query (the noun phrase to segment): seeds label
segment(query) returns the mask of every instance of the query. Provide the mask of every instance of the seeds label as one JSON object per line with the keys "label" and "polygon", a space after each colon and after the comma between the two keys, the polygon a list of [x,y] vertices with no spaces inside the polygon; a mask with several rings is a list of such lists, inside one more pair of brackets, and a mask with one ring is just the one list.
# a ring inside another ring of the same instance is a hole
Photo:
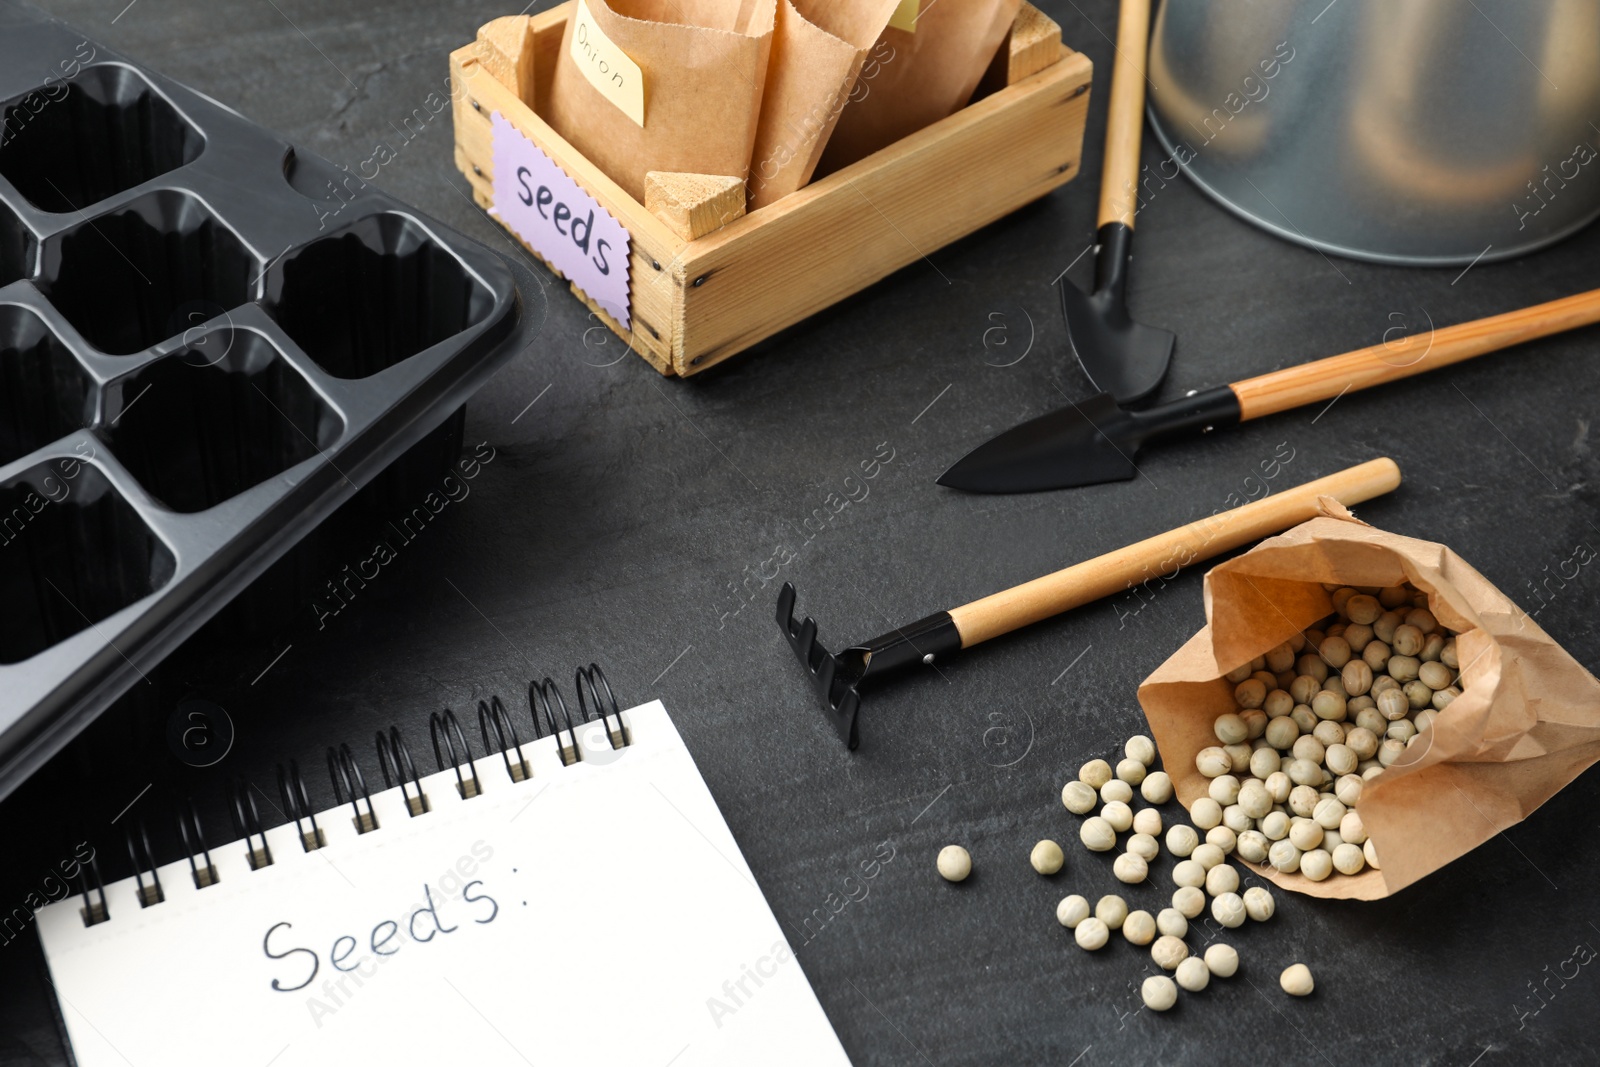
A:
{"label": "seeds label", "polygon": [[557,166],[541,148],[525,137],[498,112],[491,114],[494,176],[492,212],[541,257],[626,328],[630,328],[629,255],[631,238],[626,228]]}

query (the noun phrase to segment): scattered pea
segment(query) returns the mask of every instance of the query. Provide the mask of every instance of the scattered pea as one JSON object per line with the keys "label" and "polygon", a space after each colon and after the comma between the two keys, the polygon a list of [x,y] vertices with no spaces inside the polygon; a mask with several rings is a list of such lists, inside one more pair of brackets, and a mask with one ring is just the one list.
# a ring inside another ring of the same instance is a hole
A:
{"label": "scattered pea", "polygon": [[1193,850],[1199,843],[1199,836],[1191,826],[1176,824],[1167,831],[1166,838],[1166,844],[1169,852],[1181,859],[1190,856]]}
{"label": "scattered pea", "polygon": [[1238,953],[1232,946],[1219,942],[1214,942],[1205,949],[1204,960],[1210,973],[1216,977],[1229,978],[1236,974],[1239,963]]}
{"label": "scattered pea", "polygon": [[1144,858],[1132,852],[1128,852],[1117,857],[1113,864],[1113,874],[1120,881],[1126,884],[1139,884],[1146,880],[1148,873],[1148,865]]}
{"label": "scattered pea", "polygon": [[1147,911],[1137,910],[1129,913],[1122,925],[1122,932],[1126,940],[1135,945],[1142,946],[1150,944],[1156,936],[1157,922]]}
{"label": "scattered pea", "polygon": [[1181,938],[1171,935],[1162,935],[1153,943],[1151,953],[1153,961],[1164,970],[1170,971],[1175,969],[1182,960],[1188,956],[1188,947]]}
{"label": "scattered pea", "polygon": [[1265,921],[1271,918],[1275,913],[1275,900],[1269,890],[1263,887],[1257,886],[1246,890],[1242,897],[1244,907],[1249,918],[1255,921]]}
{"label": "scattered pea", "polygon": [[1130,756],[1118,762],[1115,771],[1116,779],[1130,787],[1129,798],[1131,798],[1131,789],[1141,784],[1147,773],[1147,766],[1142,762]]}
{"label": "scattered pea", "polygon": [[1099,852],[1109,851],[1116,847],[1116,831],[1107,820],[1099,816],[1094,816],[1085,820],[1080,827],[1080,840],[1088,850]]}
{"label": "scattered pea", "polygon": [[1132,827],[1135,833],[1144,834],[1154,837],[1161,835],[1163,826],[1160,812],[1152,807],[1140,809],[1134,813]]}
{"label": "scattered pea", "polygon": [[1202,830],[1208,830],[1221,824],[1222,814],[1222,807],[1217,801],[1209,797],[1200,797],[1190,807],[1190,820],[1196,828]]}
{"label": "scattered pea", "polygon": [[1152,834],[1135,832],[1127,841],[1125,847],[1127,852],[1137,856],[1147,863],[1153,862],[1159,854],[1159,843]]}
{"label": "scattered pea", "polygon": [[950,845],[942,848],[937,857],[936,865],[940,876],[951,882],[961,882],[970,875],[972,868],[971,856],[966,849],[958,845]]}
{"label": "scattered pea", "polygon": [[1209,968],[1200,957],[1188,956],[1178,964],[1174,976],[1178,985],[1189,992],[1199,992],[1205,989],[1209,982],[1211,975]]}
{"label": "scattered pea", "polygon": [[1129,914],[1129,907],[1123,898],[1114,894],[1108,894],[1101,897],[1095,906],[1095,918],[1102,922],[1110,929],[1119,929]]}
{"label": "scattered pea", "polygon": [[1194,859],[1185,859],[1175,865],[1172,872],[1172,877],[1175,884],[1180,887],[1189,886],[1199,888],[1204,886],[1207,872],[1207,868]]}
{"label": "scattered pea", "polygon": [[1063,787],[1061,797],[1063,805],[1072,813],[1082,815],[1092,811],[1100,801],[1095,790],[1082,781],[1074,780]]}
{"label": "scattered pea", "polygon": [[1188,929],[1188,922],[1186,917],[1178,908],[1171,907],[1161,909],[1154,920],[1156,929],[1161,935],[1179,938],[1186,936]]}
{"label": "scattered pea", "polygon": [[1109,929],[1106,923],[1094,916],[1089,916],[1078,922],[1074,930],[1074,938],[1079,947],[1091,951],[1097,950],[1103,947],[1109,939]]}
{"label": "scattered pea", "polygon": [[1205,844],[1217,848],[1225,856],[1233,852],[1237,844],[1237,834],[1230,827],[1223,825],[1214,828],[1207,832]]}
{"label": "scattered pea", "polygon": [[1101,787],[1098,794],[1101,801],[1105,803],[1127,803],[1131,800],[1133,793],[1133,787],[1128,783],[1119,779],[1112,779]]}
{"label": "scattered pea", "polygon": [[1081,895],[1073,894],[1065,897],[1058,903],[1056,914],[1058,921],[1063,927],[1074,928],[1091,914],[1088,901]]}
{"label": "scattered pea", "polygon": [[1226,856],[1225,852],[1217,845],[1208,841],[1198,845],[1191,855],[1191,861],[1199,863],[1204,870],[1208,871],[1216,866],[1225,862]]}
{"label": "scattered pea", "polygon": [[1221,925],[1228,928],[1235,928],[1242,925],[1248,916],[1242,898],[1235,892],[1226,892],[1213,898],[1211,904],[1211,916]]}
{"label": "scattered pea", "polygon": [[[1186,920],[1196,918],[1205,911],[1207,899],[1202,889],[1194,886],[1181,886],[1173,893],[1170,909],[1164,909],[1158,915],[1158,927],[1161,922],[1161,916],[1169,910],[1175,911]],[[1162,933],[1172,933],[1172,930],[1162,929]]]}
{"label": "scattered pea", "polygon": [[1098,790],[1114,777],[1110,764],[1105,759],[1094,759],[1084,764],[1080,769],[1078,779],[1093,789]]}
{"label": "scattered pea", "polygon": [[1231,864],[1223,863],[1212,868],[1206,873],[1205,890],[1210,896],[1217,897],[1223,894],[1237,892],[1240,882],[1238,872]]}
{"label": "scattered pea", "polygon": [[1103,805],[1099,817],[1109,824],[1115,831],[1119,833],[1128,831],[1132,826],[1133,814],[1131,809],[1127,803],[1122,801],[1110,801]]}
{"label": "scattered pea", "polygon": [[1176,1004],[1177,996],[1177,988],[1173,980],[1164,975],[1150,975],[1144,979],[1141,985],[1141,997],[1145,1006],[1154,1011],[1163,1012],[1168,1010]]}
{"label": "scattered pea", "polygon": [[1153,804],[1165,804],[1173,798],[1173,786],[1169,775],[1163,771],[1151,771],[1145,778],[1140,786],[1140,793],[1145,800]]}
{"label": "scattered pea", "polygon": [[1293,996],[1306,996],[1314,991],[1314,981],[1310,970],[1303,964],[1296,963],[1285,969],[1280,976],[1280,987],[1287,993]]}
{"label": "scattered pea", "polygon": [[1290,841],[1286,839],[1274,842],[1269,851],[1269,863],[1277,870],[1284,873],[1292,873],[1299,870],[1302,856],[1301,851]]}
{"label": "scattered pea", "polygon": [[1053,875],[1060,871],[1064,863],[1064,854],[1059,844],[1052,840],[1044,839],[1036,843],[1030,854],[1030,861],[1034,869],[1042,875]]}

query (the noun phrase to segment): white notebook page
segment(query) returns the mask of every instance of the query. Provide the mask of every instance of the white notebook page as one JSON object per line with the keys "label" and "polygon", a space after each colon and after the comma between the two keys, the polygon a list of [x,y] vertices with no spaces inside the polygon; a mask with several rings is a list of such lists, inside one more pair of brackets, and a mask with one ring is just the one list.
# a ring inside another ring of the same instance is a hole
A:
{"label": "white notebook page", "polygon": [[[552,737],[522,745],[533,777],[513,783],[498,755],[475,760],[484,795],[462,801],[450,771],[422,778],[433,811],[410,818],[397,789],[372,795],[379,830],[358,835],[349,804],[317,816],[328,847],[304,853],[292,823],[266,832],[275,864],[252,871],[242,841],[210,849],[219,884],[197,890],[186,861],[160,868],[166,901],[141,909],[131,879],[107,886],[109,921],[84,927],[80,895],[40,910],[37,921],[63,1016],[79,1067],[360,1064],[617,1064],[684,1067],[695,1064],[838,1064],[847,1059],[665,708],[657,701],[623,713],[634,744],[613,752],[598,721],[578,730],[584,761],[563,767]],[[278,821],[276,791],[256,795],[265,821]],[[358,754],[368,774],[377,766],[371,747]]]}

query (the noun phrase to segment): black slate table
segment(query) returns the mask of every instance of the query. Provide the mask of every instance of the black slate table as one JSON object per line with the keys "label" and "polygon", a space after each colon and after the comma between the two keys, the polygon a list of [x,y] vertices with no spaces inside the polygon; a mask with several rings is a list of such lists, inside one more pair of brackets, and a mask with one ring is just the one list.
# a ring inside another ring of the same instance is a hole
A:
{"label": "black slate table", "polygon": [[[626,700],[665,699],[778,917],[794,930],[798,958],[853,1060],[885,1064],[1241,1062],[1475,1064],[1597,1062],[1600,973],[1564,962],[1600,947],[1594,772],[1586,774],[1529,819],[1439,873],[1381,903],[1318,902],[1279,891],[1277,918],[1233,932],[1243,968],[1165,1016],[1135,1010],[1148,957],[1119,939],[1097,955],[1080,952],[1052,914],[1061,895],[1113,892],[1109,857],[1084,853],[1057,795],[1078,766],[1144,729],[1135,686],[1203,622],[1200,572],[1043,623],[871,696],[854,755],[827,728],[771,618],[778,582],[793,581],[831,643],[862,637],[1210,513],[1254,486],[1264,460],[1293,451],[1275,490],[1386,453],[1404,469],[1403,489],[1358,511],[1377,526],[1447,543],[1515,598],[1586,666],[1600,661],[1594,567],[1537,599],[1532,590],[1582,546],[1598,546],[1595,329],[1150,454],[1134,482],[1032,496],[972,497],[937,488],[932,478],[973,444],[1088,388],[1067,353],[1054,283],[1089,277],[1104,110],[1092,104],[1081,177],[1061,191],[919,262],[746,356],[687,382],[665,380],[598,330],[581,305],[472,204],[452,161],[450,116],[406,124],[447,81],[446,55],[505,8],[456,0],[318,4],[278,0],[46,0],[47,10],[352,170],[381,157],[375,182],[518,260],[534,340],[470,406],[466,441],[494,454],[458,501],[335,613],[308,603],[298,639],[237,650],[265,673],[222,696],[239,731],[232,753],[196,787],[215,792],[234,774],[269,785],[277,759],[320,766],[323,746],[397,721],[415,730],[427,714],[598,659]],[[1177,331],[1177,356],[1164,396],[1376,342],[1391,328],[1457,322],[1600,285],[1600,229],[1519,261],[1414,271],[1328,258],[1249,228],[1178,180],[1153,191],[1142,212],[1130,299],[1142,320]],[[66,1063],[48,1016],[49,993],[20,942],[1,952],[0,1063]],[[1116,13],[1112,0],[1044,0],[1069,42],[1095,60],[1094,100],[1105,99]],[[98,787],[55,800],[103,827],[155,770],[93,767]],[[935,876],[934,854],[950,841],[970,848],[978,873],[958,888]],[[1066,871],[1046,880],[1029,869],[1028,849],[1043,836],[1068,843]],[[1295,1001],[1277,990],[1278,971],[1295,960],[1314,968],[1316,995]],[[0,812],[14,842],[27,839],[38,813],[14,797]],[[870,884],[844,880],[885,841],[895,857]],[[1152,885],[1126,894],[1153,911],[1168,897],[1164,859]]]}

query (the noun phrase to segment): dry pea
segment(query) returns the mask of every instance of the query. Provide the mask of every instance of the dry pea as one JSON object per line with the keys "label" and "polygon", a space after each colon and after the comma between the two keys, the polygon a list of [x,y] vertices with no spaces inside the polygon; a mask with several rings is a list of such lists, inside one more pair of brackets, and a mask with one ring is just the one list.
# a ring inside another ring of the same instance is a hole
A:
{"label": "dry pea", "polygon": [[1152,739],[1144,735],[1135,735],[1126,741],[1124,748],[1124,753],[1126,757],[1136,760],[1148,768],[1154,764],[1156,756],[1156,749]]}
{"label": "dry pea", "polygon": [[1230,864],[1224,863],[1210,869],[1206,874],[1205,889],[1210,896],[1216,897],[1226,893],[1235,893],[1238,889],[1240,880],[1237,870]]}
{"label": "dry pea", "polygon": [[1125,832],[1132,827],[1133,813],[1127,803],[1120,801],[1112,801],[1103,805],[1099,817],[1105,821],[1117,832]]}
{"label": "dry pea", "polygon": [[1128,838],[1126,845],[1127,852],[1137,856],[1147,863],[1152,862],[1159,854],[1159,844],[1154,836],[1144,833],[1135,833]]}
{"label": "dry pea", "polygon": [[1095,759],[1086,763],[1080,768],[1078,779],[1093,789],[1098,790],[1114,777],[1109,763],[1103,759]]}
{"label": "dry pea", "polygon": [[1113,779],[1102,786],[1099,792],[1100,800],[1105,803],[1121,803],[1125,804],[1131,801],[1133,794],[1133,787],[1127,782],[1120,779]]}
{"label": "dry pea", "polygon": [[1208,984],[1211,974],[1209,968],[1201,958],[1190,956],[1178,963],[1174,976],[1178,985],[1187,991],[1196,992],[1204,990]]}
{"label": "dry pea", "polygon": [[1205,950],[1204,959],[1208,969],[1214,976],[1226,978],[1231,977],[1237,972],[1239,961],[1237,950],[1228,945],[1214,942]]}
{"label": "dry pea", "polygon": [[1110,823],[1100,816],[1094,816],[1085,820],[1080,827],[1080,840],[1088,850],[1099,852],[1109,851],[1116,846],[1116,832]]}
{"label": "dry pea", "polygon": [[1172,799],[1174,790],[1170,777],[1165,771],[1153,771],[1146,776],[1140,787],[1141,796],[1147,801],[1153,804],[1161,804],[1166,803]]}
{"label": "dry pea", "polygon": [[1172,872],[1172,877],[1175,884],[1180,887],[1186,886],[1200,888],[1204,887],[1207,870],[1199,861],[1191,858],[1183,860],[1175,865]]}
{"label": "dry pea", "polygon": [[1314,982],[1310,969],[1303,964],[1297,963],[1285,969],[1280,976],[1280,986],[1287,993],[1294,996],[1306,996],[1314,991]]}
{"label": "dry pea", "polygon": [[1247,889],[1242,896],[1243,903],[1248,917],[1255,921],[1265,921],[1271,918],[1275,913],[1275,900],[1269,891],[1263,887],[1258,886]]}
{"label": "dry pea", "polygon": [[961,882],[970,875],[972,868],[971,856],[966,849],[957,845],[943,847],[937,857],[936,864],[939,874],[949,882]]}
{"label": "dry pea", "polygon": [[1118,762],[1116,769],[1116,778],[1132,787],[1140,786],[1147,773],[1147,764],[1130,756]]}
{"label": "dry pea", "polygon": [[1199,798],[1190,807],[1190,818],[1193,825],[1198,829],[1204,831],[1209,830],[1221,824],[1223,812],[1221,804],[1208,796]]}
{"label": "dry pea", "polygon": [[1181,886],[1173,893],[1171,909],[1163,909],[1163,913],[1168,910],[1175,910],[1186,919],[1193,919],[1202,914],[1206,906],[1206,896],[1200,888],[1193,886]]}
{"label": "dry pea", "polygon": [[1061,797],[1063,805],[1072,813],[1082,815],[1094,810],[1099,801],[1097,792],[1082,781],[1073,780],[1063,787]]}
{"label": "dry pea", "polygon": [[1186,825],[1176,824],[1167,831],[1165,840],[1168,851],[1181,859],[1190,856],[1194,849],[1199,843],[1200,839],[1195,829]]}
{"label": "dry pea", "polygon": [[1074,929],[1074,938],[1079,947],[1090,951],[1097,950],[1105,945],[1109,939],[1109,929],[1106,923],[1093,915],[1081,920]]}
{"label": "dry pea", "polygon": [[1059,923],[1063,926],[1069,928],[1074,928],[1091,915],[1088,901],[1081,895],[1073,894],[1065,897],[1058,903],[1056,914]]}
{"label": "dry pea", "polygon": [[1204,870],[1208,871],[1214,867],[1225,862],[1226,856],[1222,849],[1214,843],[1206,842],[1197,846],[1189,859],[1200,864]]}
{"label": "dry pea", "polygon": [[1332,859],[1330,853],[1320,847],[1303,852],[1300,858],[1300,872],[1313,881],[1323,881],[1332,873]]}
{"label": "dry pea", "polygon": [[1164,970],[1173,971],[1183,959],[1189,955],[1187,946],[1182,939],[1171,935],[1161,935],[1152,946],[1151,954],[1154,962]]}
{"label": "dry pea", "polygon": [[1052,875],[1060,871],[1064,863],[1064,854],[1059,844],[1052,840],[1045,839],[1036,843],[1030,854],[1030,861],[1034,869],[1042,875]]}
{"label": "dry pea", "polygon": [[1136,834],[1144,834],[1155,838],[1162,833],[1163,825],[1160,812],[1154,808],[1143,808],[1134,813],[1132,828]]}
{"label": "dry pea", "polygon": [[1141,985],[1141,997],[1145,1006],[1154,1011],[1163,1012],[1173,1007],[1177,999],[1177,988],[1173,980],[1164,975],[1152,975],[1145,978]]}
{"label": "dry pea", "polygon": [[1352,875],[1359,873],[1365,865],[1365,856],[1361,846],[1348,842],[1344,842],[1335,847],[1331,856],[1333,867],[1343,874]]}
{"label": "dry pea", "polygon": [[1148,866],[1145,859],[1129,851],[1117,857],[1113,865],[1113,874],[1120,881],[1126,884],[1138,884],[1144,882],[1148,875]]}
{"label": "dry pea", "polygon": [[1155,939],[1157,928],[1156,920],[1146,911],[1138,910],[1129,913],[1122,926],[1122,932],[1127,941],[1138,946],[1148,945]]}
{"label": "dry pea", "polygon": [[1129,907],[1122,897],[1114,894],[1108,894],[1101,897],[1095,907],[1095,917],[1102,922],[1110,929],[1119,929],[1129,914]]}
{"label": "dry pea", "polygon": [[1182,938],[1188,933],[1188,921],[1184,914],[1176,908],[1163,908],[1155,918],[1155,926],[1161,935]]}
{"label": "dry pea", "polygon": [[1244,924],[1247,914],[1242,898],[1236,893],[1227,892],[1214,897],[1211,904],[1212,917],[1224,927],[1234,928]]}

